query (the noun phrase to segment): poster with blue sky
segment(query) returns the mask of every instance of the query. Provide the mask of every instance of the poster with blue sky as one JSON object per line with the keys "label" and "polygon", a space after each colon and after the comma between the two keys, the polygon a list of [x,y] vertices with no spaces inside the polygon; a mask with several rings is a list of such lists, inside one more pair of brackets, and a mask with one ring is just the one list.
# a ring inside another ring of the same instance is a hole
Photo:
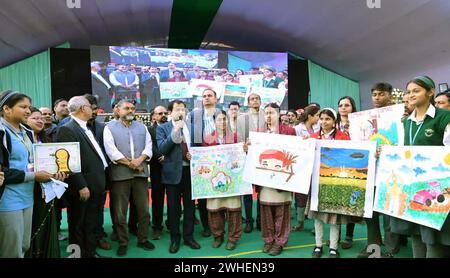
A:
{"label": "poster with blue sky", "polygon": [[402,147],[384,146],[380,156],[377,175],[374,210],[392,216],[439,230],[441,229],[448,215],[450,208],[450,148],[443,146],[408,146]]}
{"label": "poster with blue sky", "polygon": [[315,162],[312,181],[311,202],[311,210],[315,211],[362,217],[371,217],[374,190],[375,170],[375,155],[376,143],[372,142],[328,140],[318,140],[317,142]]}

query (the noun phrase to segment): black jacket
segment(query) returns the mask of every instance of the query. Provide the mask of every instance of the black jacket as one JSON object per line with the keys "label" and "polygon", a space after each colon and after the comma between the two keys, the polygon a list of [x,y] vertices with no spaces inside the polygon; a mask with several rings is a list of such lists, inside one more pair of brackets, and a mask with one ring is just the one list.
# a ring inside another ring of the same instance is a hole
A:
{"label": "black jacket", "polygon": [[[0,138],[1,142],[0,161],[0,165],[2,166],[1,171],[4,172],[5,178],[4,182],[2,186],[0,186],[0,199],[5,189],[6,185],[11,185],[16,184],[23,183],[25,178],[25,172],[21,170],[9,168],[9,158],[11,147],[11,139],[9,133],[4,130],[4,126],[0,122]],[[25,129],[27,134],[33,143],[33,134],[31,130]]]}
{"label": "black jacket", "polygon": [[81,173],[76,173],[70,176],[67,181],[69,185],[69,189],[76,193],[85,187],[89,188],[91,194],[102,194],[105,190],[105,171],[103,163],[101,159],[85,132],[75,120],[72,119],[67,123],[59,128],[57,135],[57,142],[80,142],[81,164]]}

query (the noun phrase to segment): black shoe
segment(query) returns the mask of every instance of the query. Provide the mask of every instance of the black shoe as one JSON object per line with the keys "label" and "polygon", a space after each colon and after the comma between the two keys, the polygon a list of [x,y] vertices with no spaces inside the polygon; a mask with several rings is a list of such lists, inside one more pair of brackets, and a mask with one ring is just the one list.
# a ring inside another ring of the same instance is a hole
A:
{"label": "black shoe", "polygon": [[282,250],[283,250],[283,246],[277,244],[273,244],[271,248],[268,253],[269,255],[274,256],[279,256],[277,255],[281,254]]}
{"label": "black shoe", "polygon": [[150,241],[147,241],[143,242],[137,244],[138,247],[143,249],[147,251],[150,251],[155,249],[155,247]]}
{"label": "black shoe", "polygon": [[127,255],[127,251],[128,247],[124,245],[125,246],[119,246],[118,250],[117,251],[117,256],[121,256],[119,257],[125,256]]}
{"label": "black shoe", "polygon": [[180,243],[178,242],[172,242],[169,249],[169,252],[173,254],[178,252],[180,247]]}
{"label": "black shoe", "polygon": [[253,230],[253,223],[247,223],[244,231],[246,233],[251,233]]}
{"label": "black shoe", "polygon": [[323,248],[322,247],[318,247],[316,246],[313,251],[312,254],[312,258],[319,258],[321,257],[323,252]]}
{"label": "black shoe", "polygon": [[184,245],[186,245],[193,249],[200,249],[200,245],[194,240],[189,240],[191,241],[184,241]]}
{"label": "black shoe", "polygon": [[205,229],[202,233],[202,236],[205,237],[210,237],[211,235],[211,231],[209,229]]}
{"label": "black shoe", "polygon": [[329,258],[339,258],[340,256],[340,252],[339,254],[338,250],[330,248],[329,253]]}

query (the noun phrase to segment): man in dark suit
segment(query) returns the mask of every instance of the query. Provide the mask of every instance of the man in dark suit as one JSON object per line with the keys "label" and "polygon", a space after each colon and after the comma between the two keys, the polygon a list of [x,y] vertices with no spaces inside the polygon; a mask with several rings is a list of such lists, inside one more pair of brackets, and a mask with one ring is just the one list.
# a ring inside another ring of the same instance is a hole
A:
{"label": "man in dark suit", "polygon": [[163,219],[164,203],[164,199],[166,192],[165,186],[162,184],[161,175],[162,165],[164,162],[165,157],[159,150],[157,145],[156,136],[156,131],[157,127],[167,122],[167,117],[168,113],[165,107],[161,106],[156,106],[153,112],[155,120],[155,123],[151,125],[148,129],[152,138],[153,156],[150,162],[150,173],[151,183],[152,191],[151,189],[152,209],[152,225],[154,234],[153,237],[154,240],[159,240],[163,229]]}
{"label": "man in dark suit", "polygon": [[[87,99],[91,106],[92,111],[92,115],[91,119],[87,123],[87,127],[91,130],[99,144],[106,159],[109,166],[110,162],[109,159],[105,151],[103,141],[103,131],[105,127],[105,124],[97,119],[98,106],[97,102],[97,98],[90,94],[82,95]],[[96,235],[97,246],[102,249],[107,250],[111,250],[111,245],[106,240],[106,234],[103,227],[104,221],[104,207],[106,199],[106,190],[100,200],[99,199],[100,211],[98,218],[97,227],[95,237]],[[110,170],[108,166],[107,171]]]}
{"label": "man in dark suit", "polygon": [[68,193],[66,193],[68,201],[69,243],[80,245],[82,257],[91,258],[97,258],[102,257],[95,252],[96,245],[95,232],[96,231],[101,200],[105,190],[105,170],[108,165],[100,146],[91,130],[87,127],[87,123],[92,117],[92,109],[90,104],[87,99],[82,96],[77,96],[70,99],[69,104],[72,120],[60,127],[56,137],[58,142],[80,142],[81,164],[81,172],[72,174],[67,181],[69,185]]}
{"label": "man in dark suit", "polygon": [[109,82],[105,77],[101,75],[101,62],[96,61],[91,63],[91,76],[92,90],[92,94],[98,96],[99,100],[98,103],[100,107],[106,110],[110,107],[110,103],[112,95],[111,96],[112,91],[112,87]]}
{"label": "man in dark suit", "polygon": [[191,199],[191,187],[190,166],[189,162],[190,156],[188,149],[190,142],[190,137],[188,127],[184,121],[186,114],[186,106],[183,101],[175,100],[169,104],[168,109],[172,117],[171,121],[157,127],[156,132],[156,137],[159,150],[165,157],[162,167],[162,182],[166,187],[167,193],[171,240],[169,252],[174,253],[178,252],[180,243],[181,236],[179,226],[180,226],[181,206],[181,197],[183,200],[183,234],[184,244],[189,246],[193,249],[199,249],[200,245],[193,239],[194,223],[194,203]]}

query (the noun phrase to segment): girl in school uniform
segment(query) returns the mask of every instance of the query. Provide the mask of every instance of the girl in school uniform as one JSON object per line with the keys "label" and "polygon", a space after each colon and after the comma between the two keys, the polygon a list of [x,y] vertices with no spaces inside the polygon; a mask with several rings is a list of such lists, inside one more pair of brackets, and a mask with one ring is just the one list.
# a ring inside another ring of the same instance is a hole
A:
{"label": "girl in school uniform", "polygon": [[[434,81],[429,76],[419,76],[407,83],[407,92],[409,95],[409,104],[415,107],[411,115],[403,122],[405,131],[404,136],[405,146],[450,146],[450,111],[437,108],[433,106],[435,87]],[[450,217],[448,217],[440,231],[407,221],[392,217],[391,220],[391,228],[394,233],[412,236],[412,240],[413,254],[414,258],[446,258],[450,257]]]}
{"label": "girl in school uniform", "polygon": [[[290,232],[290,207],[292,200],[292,192],[284,191],[262,186],[259,193],[260,202],[261,220],[261,233],[264,241],[263,252],[275,257],[280,254],[287,243]],[[279,123],[279,111],[280,107],[275,103],[270,103],[264,108],[265,122],[265,132],[270,133],[296,136],[295,130],[291,127],[283,125]],[[276,150],[271,150],[261,155],[260,159],[269,162],[279,161],[280,165],[287,165],[289,162],[285,156]]]}
{"label": "girl in school uniform", "polygon": [[[212,246],[214,248],[219,248],[224,241],[224,236],[225,218],[228,222],[228,240],[226,246],[226,250],[235,250],[237,242],[240,238],[242,233],[241,200],[240,196],[231,196],[233,197],[217,198],[211,198],[207,199],[208,222],[214,238]],[[232,144],[237,142],[237,135],[231,131],[226,112],[222,110],[215,114],[215,131],[205,138],[204,146],[211,146],[225,144]]]}
{"label": "girl in school uniform", "polygon": [[[308,216],[309,218],[314,219],[315,231],[315,236],[316,246],[313,251],[312,256],[314,258],[321,258],[323,251],[323,234],[324,224],[330,224],[330,243],[329,258],[339,258],[338,246],[339,234],[341,224],[346,224],[350,222],[350,217],[348,216],[338,214],[313,211],[309,211]],[[345,133],[336,128],[336,123],[337,115],[334,109],[330,108],[325,108],[320,113],[320,123],[321,127],[319,132],[313,134],[311,137],[321,140],[350,140],[349,136]]]}

